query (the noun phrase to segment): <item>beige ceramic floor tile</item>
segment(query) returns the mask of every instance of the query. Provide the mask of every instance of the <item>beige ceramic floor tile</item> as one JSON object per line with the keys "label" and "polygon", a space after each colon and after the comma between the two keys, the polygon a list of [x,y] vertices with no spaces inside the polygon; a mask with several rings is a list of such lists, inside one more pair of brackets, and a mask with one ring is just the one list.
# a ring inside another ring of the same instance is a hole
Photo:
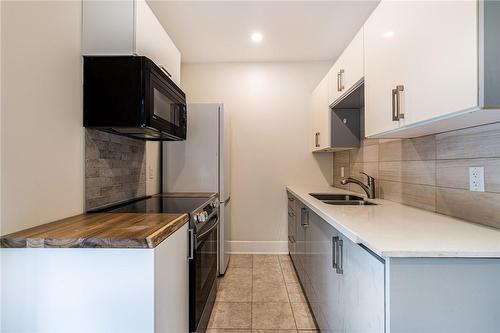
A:
{"label": "beige ceramic floor tile", "polygon": [[316,327],[312,313],[310,311],[307,303],[291,303],[293,313],[298,330],[316,329]]}
{"label": "beige ceramic floor tile", "polygon": [[286,284],[293,283],[298,283],[299,281],[297,276],[295,270],[283,269],[282,271],[284,279]]}
{"label": "beige ceramic floor tile", "polygon": [[211,328],[207,330],[206,333],[252,333],[252,331],[248,330],[235,330],[231,329],[215,328]]}
{"label": "beige ceramic floor tile", "polygon": [[297,331],[295,330],[253,330],[252,333],[297,333]]}
{"label": "beige ceramic floor tile", "polygon": [[253,263],[255,268],[255,265],[259,265],[273,263],[279,263],[278,256],[274,255],[254,255],[253,258]]}
{"label": "beige ceramic floor tile", "polygon": [[291,261],[284,261],[280,262],[280,263],[282,270],[295,270],[295,269]]}
{"label": "beige ceramic floor tile", "polygon": [[249,254],[242,254],[240,255],[232,255],[230,256],[229,267],[240,268],[252,268],[253,259],[253,255]]}
{"label": "beige ceramic floor tile", "polygon": [[219,284],[217,294],[217,302],[252,302],[252,285],[251,280],[245,281],[247,280],[240,281],[222,280]]}
{"label": "beige ceramic floor tile", "polygon": [[252,303],[252,329],[296,329],[292,311],[289,303]]}
{"label": "beige ceramic floor tile", "polygon": [[208,326],[210,328],[219,328],[242,329],[251,329],[251,315],[252,307],[251,303],[239,303],[221,302],[217,302],[214,307],[212,313]]}
{"label": "beige ceramic floor tile", "polygon": [[287,290],[283,279],[273,281],[261,279],[256,279],[253,284],[252,298],[253,302],[289,302]]}
{"label": "beige ceramic floor tile", "polygon": [[291,303],[305,303],[306,299],[302,289],[300,283],[287,283],[286,286],[288,293],[289,298]]}
{"label": "beige ceramic floor tile", "polygon": [[280,262],[280,263],[287,262],[291,262],[291,257],[288,255],[279,255],[278,258]]}
{"label": "beige ceramic floor tile", "polygon": [[228,268],[228,269],[225,274],[221,279],[221,283],[222,281],[229,282],[236,282],[242,284],[251,284],[252,280],[252,269],[250,268]]}

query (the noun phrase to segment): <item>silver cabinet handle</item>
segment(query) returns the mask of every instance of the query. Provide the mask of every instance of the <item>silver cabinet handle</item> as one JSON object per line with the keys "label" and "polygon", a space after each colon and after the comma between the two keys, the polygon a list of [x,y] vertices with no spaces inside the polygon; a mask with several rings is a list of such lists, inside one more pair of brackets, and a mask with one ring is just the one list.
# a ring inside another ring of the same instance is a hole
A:
{"label": "silver cabinet handle", "polygon": [[403,85],[400,85],[396,86],[396,104],[397,114],[398,120],[404,119],[404,114],[401,110],[400,92],[404,91],[404,87]]}
{"label": "silver cabinet handle", "polygon": [[396,89],[392,89],[391,99],[392,105],[392,121],[399,121],[397,113],[395,99],[396,99],[397,91]]}
{"label": "silver cabinet handle", "polygon": [[172,76],[166,69],[163,65],[160,65],[160,67],[171,79]]}
{"label": "silver cabinet handle", "polygon": [[190,260],[194,259],[194,233],[193,229],[188,229],[189,239],[189,252],[188,259]]}
{"label": "silver cabinet handle", "polygon": [[315,135],[315,147],[320,147],[319,140],[320,132],[316,132]]}
{"label": "silver cabinet handle", "polygon": [[302,227],[307,228],[309,227],[309,223],[308,218],[309,220],[309,214],[307,208],[301,208],[301,223]]}
{"label": "silver cabinet handle", "polygon": [[402,119],[404,119],[404,113],[401,112],[401,101],[400,92],[404,91],[404,86],[402,85],[397,85],[395,89],[392,89],[392,93],[391,97],[392,101],[392,120],[394,121],[398,121]]}
{"label": "silver cabinet handle", "polygon": [[343,240],[341,239],[339,239],[337,243],[338,245],[338,259],[339,259],[336,272],[339,274],[343,274]]}
{"label": "silver cabinet handle", "polygon": [[337,269],[338,266],[337,261],[337,243],[339,239],[339,237],[338,236],[334,236],[333,238],[332,236],[332,267],[333,269]]}
{"label": "silver cabinet handle", "polygon": [[337,91],[340,92],[344,90],[343,81],[343,77],[344,71],[345,70],[341,69],[340,70],[337,74]]}

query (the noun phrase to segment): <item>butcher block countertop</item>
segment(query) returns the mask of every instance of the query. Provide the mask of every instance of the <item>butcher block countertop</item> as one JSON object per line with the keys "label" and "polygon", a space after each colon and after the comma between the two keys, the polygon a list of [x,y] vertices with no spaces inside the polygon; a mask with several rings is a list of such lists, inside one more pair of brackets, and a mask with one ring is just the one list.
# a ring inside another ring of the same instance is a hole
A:
{"label": "butcher block countertop", "polygon": [[190,220],[187,214],[178,214],[160,213],[156,214],[130,213],[90,213],[75,216],[38,226],[0,237],[0,244],[2,248],[154,248]]}

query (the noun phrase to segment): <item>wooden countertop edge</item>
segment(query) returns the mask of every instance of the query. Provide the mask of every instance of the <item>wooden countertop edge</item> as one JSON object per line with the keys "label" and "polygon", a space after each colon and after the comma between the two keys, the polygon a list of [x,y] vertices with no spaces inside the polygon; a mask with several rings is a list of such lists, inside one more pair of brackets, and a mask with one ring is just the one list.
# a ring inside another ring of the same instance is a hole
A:
{"label": "wooden countertop edge", "polygon": [[185,224],[189,221],[189,214],[184,214],[162,227],[157,230],[146,238],[146,241],[149,248],[153,248],[155,247],[179,229]]}
{"label": "wooden countertop edge", "polygon": [[[145,237],[135,238],[131,237],[123,238],[95,238],[91,236],[87,237],[71,238],[67,238],[35,237],[10,237],[7,235],[0,237],[0,248],[108,248],[137,249],[150,249],[155,247],[165,240],[176,231],[189,221],[189,215],[184,213],[175,218]],[[34,229],[36,230],[43,226],[53,226],[72,217],[56,221],[50,222],[44,225],[36,226],[26,230]],[[16,233],[10,234],[15,235]]]}

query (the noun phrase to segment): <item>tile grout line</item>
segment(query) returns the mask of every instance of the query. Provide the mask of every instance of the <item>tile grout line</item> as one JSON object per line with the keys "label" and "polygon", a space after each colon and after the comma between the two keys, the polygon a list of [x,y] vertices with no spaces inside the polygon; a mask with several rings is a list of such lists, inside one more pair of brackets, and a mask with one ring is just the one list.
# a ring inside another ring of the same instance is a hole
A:
{"label": "tile grout line", "polygon": [[294,321],[296,331],[298,332],[298,328],[297,321],[295,317],[295,314],[292,307],[289,293],[286,281],[284,277],[283,268],[281,261],[278,256],[279,267],[280,265],[280,270],[283,280],[287,294],[288,300],[289,301],[288,303],[290,307]]}
{"label": "tile grout line", "polygon": [[254,304],[253,299],[254,281],[254,256],[256,255],[252,255],[251,260],[251,293],[250,312],[250,330],[252,333],[253,329],[253,308]]}

